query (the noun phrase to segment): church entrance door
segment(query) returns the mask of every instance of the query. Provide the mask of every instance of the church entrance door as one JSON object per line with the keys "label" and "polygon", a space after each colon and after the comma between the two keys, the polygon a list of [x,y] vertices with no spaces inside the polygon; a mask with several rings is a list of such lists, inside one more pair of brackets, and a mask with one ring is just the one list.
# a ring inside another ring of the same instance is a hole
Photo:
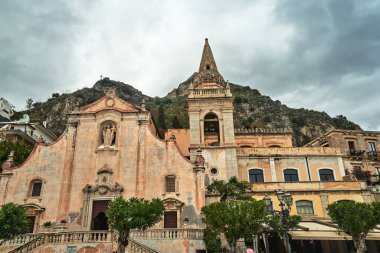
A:
{"label": "church entrance door", "polygon": [[97,201],[93,201],[92,215],[91,224],[91,230],[108,230],[108,226],[107,219],[105,212],[107,210],[110,200],[95,200]]}
{"label": "church entrance door", "polygon": [[164,228],[177,228],[177,212],[175,211],[164,212]]}
{"label": "church entrance door", "polygon": [[36,219],[36,216],[27,216],[28,221],[29,221],[27,233],[32,233],[34,232],[34,228]]}

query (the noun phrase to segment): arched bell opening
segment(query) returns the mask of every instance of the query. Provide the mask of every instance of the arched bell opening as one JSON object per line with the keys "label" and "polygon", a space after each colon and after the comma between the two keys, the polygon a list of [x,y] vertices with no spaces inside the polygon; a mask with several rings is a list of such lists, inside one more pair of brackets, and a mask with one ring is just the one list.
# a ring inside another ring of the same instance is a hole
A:
{"label": "arched bell opening", "polygon": [[220,128],[219,119],[217,115],[213,113],[209,113],[205,115],[204,120],[204,142],[206,146],[219,146],[220,144]]}

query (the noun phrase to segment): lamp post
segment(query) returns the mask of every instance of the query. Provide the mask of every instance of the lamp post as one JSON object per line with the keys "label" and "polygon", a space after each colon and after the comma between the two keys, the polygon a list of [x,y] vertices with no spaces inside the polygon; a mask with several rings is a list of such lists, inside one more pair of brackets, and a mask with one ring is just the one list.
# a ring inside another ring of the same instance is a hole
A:
{"label": "lamp post", "polygon": [[291,194],[287,192],[285,192],[281,190],[277,190],[276,193],[277,198],[279,202],[279,204],[280,210],[278,211],[273,209],[273,206],[271,198],[267,195],[264,196],[263,200],[265,204],[268,213],[274,217],[279,219],[281,223],[281,230],[280,232],[283,238],[285,247],[287,252],[291,253],[291,246],[290,246],[288,233],[289,229],[288,222],[290,218],[290,213],[293,202],[293,198]]}

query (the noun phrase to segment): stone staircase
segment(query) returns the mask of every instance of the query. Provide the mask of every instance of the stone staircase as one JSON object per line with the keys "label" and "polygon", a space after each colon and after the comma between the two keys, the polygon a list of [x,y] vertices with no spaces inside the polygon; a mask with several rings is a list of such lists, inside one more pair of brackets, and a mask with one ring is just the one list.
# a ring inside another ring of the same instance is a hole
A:
{"label": "stone staircase", "polygon": [[159,253],[159,252],[140,243],[133,239],[129,239],[129,244],[126,251],[128,253]]}

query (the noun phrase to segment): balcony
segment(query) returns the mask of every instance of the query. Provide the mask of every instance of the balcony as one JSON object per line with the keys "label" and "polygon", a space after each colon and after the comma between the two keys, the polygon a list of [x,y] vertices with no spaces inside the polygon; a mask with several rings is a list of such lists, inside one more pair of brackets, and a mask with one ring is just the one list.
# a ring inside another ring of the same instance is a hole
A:
{"label": "balcony", "polygon": [[371,160],[375,160],[379,161],[380,159],[380,152],[375,151],[371,151],[366,153],[367,158]]}
{"label": "balcony", "polygon": [[348,153],[347,155],[350,159],[355,160],[363,160],[361,159],[365,158],[365,150],[361,150],[351,149]]}
{"label": "balcony", "polygon": [[380,161],[380,152],[375,151],[371,151],[367,152],[364,150],[358,150],[352,149],[348,152],[347,156],[352,160],[360,160],[367,159],[376,161]]}

